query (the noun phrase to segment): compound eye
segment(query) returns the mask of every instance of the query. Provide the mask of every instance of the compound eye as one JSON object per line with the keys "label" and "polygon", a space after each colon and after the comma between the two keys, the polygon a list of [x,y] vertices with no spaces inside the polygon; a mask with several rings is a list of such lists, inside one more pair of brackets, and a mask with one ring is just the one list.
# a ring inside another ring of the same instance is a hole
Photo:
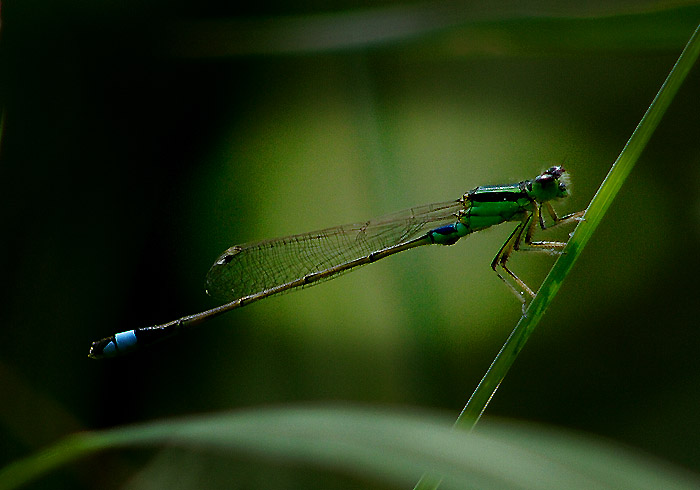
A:
{"label": "compound eye", "polygon": [[555,177],[549,173],[548,174],[549,170],[548,172],[540,175],[535,178],[535,182],[542,184],[544,184],[549,183],[553,181]]}
{"label": "compound eye", "polygon": [[550,168],[545,172],[545,173],[549,174],[556,178],[559,178],[565,171],[564,167],[558,166],[554,166]]}

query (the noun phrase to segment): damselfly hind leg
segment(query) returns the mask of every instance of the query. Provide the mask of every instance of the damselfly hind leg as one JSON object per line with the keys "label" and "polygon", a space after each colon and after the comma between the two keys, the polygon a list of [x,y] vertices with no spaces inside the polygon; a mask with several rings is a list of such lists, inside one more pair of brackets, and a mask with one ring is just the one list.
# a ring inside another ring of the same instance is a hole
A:
{"label": "damselfly hind leg", "polygon": [[[507,262],[511,255],[518,245],[523,239],[525,234],[533,217],[531,213],[527,218],[520,223],[505,242],[491,263],[491,267],[498,276],[510,289],[521,302],[524,314],[527,303],[526,293],[533,298],[535,295],[531,288],[508,268]],[[508,280],[498,271],[499,266],[517,285],[519,289],[510,281]]]}

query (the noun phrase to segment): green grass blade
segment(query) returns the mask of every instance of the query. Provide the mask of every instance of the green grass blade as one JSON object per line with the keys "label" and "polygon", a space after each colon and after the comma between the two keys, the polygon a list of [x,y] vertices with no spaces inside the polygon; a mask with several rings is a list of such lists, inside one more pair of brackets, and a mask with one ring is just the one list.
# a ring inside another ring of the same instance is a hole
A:
{"label": "green grass blade", "polygon": [[536,296],[506,342],[457,421],[457,426],[469,428],[476,423],[510,367],[558,291],[560,287],[622,186],[695,61],[700,53],[700,26],[698,26],[666,80],[617,159],[586,210],[584,220],[578,224],[565,249],[542,284]]}
{"label": "green grass blade", "polygon": [[[543,282],[537,294],[503,346],[456,421],[456,428],[470,430],[476,424],[515,360],[536,327],[547,308],[553,300],[560,287],[622,186],[688,73],[694,64],[700,52],[700,25],[694,32],[673,68],[609,172],[586,210],[584,221],[580,222],[574,231],[563,253],[555,263],[550,272]],[[416,490],[436,489],[439,485],[439,480],[433,476],[424,476],[415,487]]]}
{"label": "green grass blade", "polygon": [[[0,490],[13,489],[38,478],[49,471],[91,453],[112,448],[162,446],[188,448],[200,453],[204,450],[220,456],[256,456],[274,463],[311,465],[399,485],[408,485],[424,470],[439,471],[447,488],[562,488],[573,489],[606,488],[643,490],[656,488],[683,489],[698,488],[698,477],[611,444],[537,426],[491,422],[471,434],[454,431],[449,421],[439,417],[365,409],[292,407],[279,409],[260,409],[153,423],[74,435],[43,451],[10,465],[0,471]],[[91,481],[113,480],[114,475],[102,473],[97,465]],[[188,470],[173,463],[160,471],[177,475]],[[203,488],[209,475],[203,473],[201,482],[190,480],[196,488]],[[236,486],[246,486],[245,482],[238,481]]]}

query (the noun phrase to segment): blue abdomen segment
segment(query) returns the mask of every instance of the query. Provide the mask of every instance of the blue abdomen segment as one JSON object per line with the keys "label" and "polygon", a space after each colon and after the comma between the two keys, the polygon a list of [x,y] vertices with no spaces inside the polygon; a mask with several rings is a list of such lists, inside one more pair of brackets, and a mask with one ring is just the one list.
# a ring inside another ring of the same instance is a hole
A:
{"label": "blue abdomen segment", "polygon": [[101,348],[101,352],[98,353],[104,357],[112,357],[120,353],[126,352],[136,347],[138,341],[135,330],[128,331],[115,334],[112,338],[103,339],[104,344],[100,346],[93,346],[92,350],[97,348]]}
{"label": "blue abdomen segment", "polygon": [[431,242],[435,244],[450,245],[455,243],[462,237],[471,232],[469,228],[460,222],[442,226],[432,230],[427,234],[430,236]]}
{"label": "blue abdomen segment", "polygon": [[183,318],[166,324],[126,331],[102,339],[93,343],[90,349],[89,357],[96,359],[103,358],[109,358],[128,353],[141,347],[155,343],[175,335],[182,324]]}

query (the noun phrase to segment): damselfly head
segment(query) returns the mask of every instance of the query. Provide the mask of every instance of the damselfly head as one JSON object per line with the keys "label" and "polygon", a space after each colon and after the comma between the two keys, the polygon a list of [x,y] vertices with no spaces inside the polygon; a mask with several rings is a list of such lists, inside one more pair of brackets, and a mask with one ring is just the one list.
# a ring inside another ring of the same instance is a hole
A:
{"label": "damselfly head", "polygon": [[537,190],[535,198],[541,202],[568,196],[568,174],[565,175],[566,170],[561,166],[552,166],[534,179],[534,186]]}
{"label": "damselfly head", "polygon": [[559,179],[567,171],[563,167],[559,166],[553,166],[544,172],[535,179],[538,183],[539,182],[551,181],[555,179]]}

